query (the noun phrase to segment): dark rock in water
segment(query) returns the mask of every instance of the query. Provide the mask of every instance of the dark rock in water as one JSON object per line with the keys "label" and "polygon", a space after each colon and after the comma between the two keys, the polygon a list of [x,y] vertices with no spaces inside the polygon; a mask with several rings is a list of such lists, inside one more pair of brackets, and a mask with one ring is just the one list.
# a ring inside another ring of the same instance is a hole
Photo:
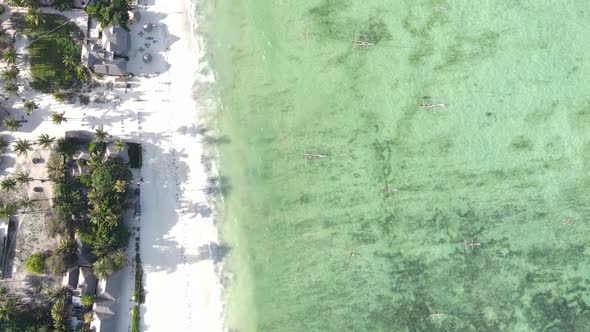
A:
{"label": "dark rock in water", "polygon": [[487,116],[491,116],[495,114],[491,112],[490,112],[486,112],[485,115]]}

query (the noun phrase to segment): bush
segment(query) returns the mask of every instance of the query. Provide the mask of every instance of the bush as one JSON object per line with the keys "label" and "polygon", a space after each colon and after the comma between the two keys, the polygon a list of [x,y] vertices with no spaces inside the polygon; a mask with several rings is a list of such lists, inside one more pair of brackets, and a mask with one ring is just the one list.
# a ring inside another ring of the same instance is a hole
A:
{"label": "bush", "polygon": [[0,14],[4,13],[5,9],[4,5],[1,5],[0,3]]}
{"label": "bush", "polygon": [[142,164],[142,153],[141,144],[135,143],[127,143],[128,149],[128,153],[130,161],[130,167],[133,168],[141,168]]}
{"label": "bush", "polygon": [[45,264],[46,258],[44,254],[39,252],[33,254],[27,258],[24,264],[25,269],[30,273],[37,274],[43,274],[45,270]]}
{"label": "bush", "polygon": [[92,307],[95,301],[95,296],[91,294],[84,294],[81,299],[82,304],[86,307]]}

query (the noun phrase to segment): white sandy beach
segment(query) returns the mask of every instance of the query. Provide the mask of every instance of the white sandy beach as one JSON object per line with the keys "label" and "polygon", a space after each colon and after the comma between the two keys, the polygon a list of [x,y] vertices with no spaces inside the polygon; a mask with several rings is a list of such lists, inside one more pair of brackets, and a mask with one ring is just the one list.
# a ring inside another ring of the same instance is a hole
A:
{"label": "white sandy beach", "polygon": [[[141,142],[144,149],[141,192],[141,256],[144,272],[145,303],[141,305],[141,331],[222,331],[221,285],[209,249],[218,242],[218,235],[212,219],[212,209],[203,190],[207,185],[208,176],[201,162],[202,151],[199,115],[192,91],[198,64],[197,50],[188,13],[189,2],[165,0],[143,0],[140,22],[131,26],[132,40],[128,70],[136,75],[131,81],[131,89],[117,88],[103,92],[106,103],[91,103],[87,105],[57,104],[53,97],[25,89],[20,94],[25,98],[34,100],[40,106],[14,136],[34,140],[44,132],[61,138],[66,130],[86,129],[91,131],[101,126],[113,136]],[[130,331],[133,287],[133,265],[120,272],[124,277],[121,285],[124,290],[119,297],[117,311],[117,331]],[[68,122],[58,126],[51,123],[50,113],[64,111]],[[141,47],[153,55],[153,61],[150,65],[143,64]],[[149,34],[140,33],[143,23],[155,24],[155,30]],[[20,109],[18,100],[13,108]],[[15,171],[8,167],[7,173]]]}

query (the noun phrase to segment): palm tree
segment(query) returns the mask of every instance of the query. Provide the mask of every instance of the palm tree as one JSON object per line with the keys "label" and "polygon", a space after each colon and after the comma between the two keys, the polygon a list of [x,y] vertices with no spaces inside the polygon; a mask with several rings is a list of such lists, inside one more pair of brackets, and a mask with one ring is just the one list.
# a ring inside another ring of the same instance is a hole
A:
{"label": "palm tree", "polygon": [[44,148],[50,148],[55,139],[54,137],[51,137],[47,134],[43,134],[39,135],[37,142],[38,145]]}
{"label": "palm tree", "polygon": [[0,27],[0,45],[5,45],[9,43],[11,38],[6,29]]}
{"label": "palm tree", "polygon": [[10,177],[6,177],[0,181],[0,188],[5,191],[11,191],[15,190],[17,184],[16,180]]}
{"label": "palm tree", "polygon": [[119,139],[114,143],[114,147],[117,151],[121,152],[120,151],[124,150],[126,146],[125,142],[121,139]]}
{"label": "palm tree", "polygon": [[28,152],[33,150],[32,143],[29,141],[25,139],[24,140],[19,138],[15,142],[14,150],[19,156],[23,155],[27,156]]}
{"label": "palm tree", "polygon": [[20,184],[27,184],[32,180],[30,177],[30,172],[28,171],[21,171],[23,170],[16,172],[15,178],[16,182],[17,182]]}
{"label": "palm tree", "polygon": [[105,279],[113,273],[120,269],[127,264],[127,259],[123,251],[119,250],[114,252],[103,252],[102,256],[94,262],[92,267],[95,275],[100,279]]}
{"label": "palm tree", "polygon": [[57,125],[59,125],[64,122],[67,122],[67,120],[65,116],[65,112],[55,112],[51,114],[52,120],[52,122]]}
{"label": "palm tree", "polygon": [[66,238],[61,241],[59,245],[56,253],[63,262],[68,269],[77,266],[79,252],[78,249],[78,245],[76,241],[70,238]]}
{"label": "palm tree", "polygon": [[15,205],[5,202],[1,205],[0,206],[0,218],[2,218],[6,219],[10,217],[15,215],[17,211],[17,207]]}
{"label": "palm tree", "polygon": [[3,125],[4,127],[12,132],[16,131],[17,129],[21,127],[21,124],[15,119],[9,118],[7,118],[3,120]]}
{"label": "palm tree", "polygon": [[65,168],[64,164],[63,159],[60,155],[56,153],[52,153],[50,156],[46,166],[47,168],[48,175],[52,180],[56,180],[61,178],[64,176],[65,172]]}
{"label": "palm tree", "polygon": [[96,128],[94,140],[98,142],[104,142],[109,135],[108,132],[105,131],[102,126],[97,129]]}
{"label": "palm tree", "polygon": [[48,299],[52,302],[57,302],[61,300],[67,300],[73,293],[72,289],[70,287],[66,286],[61,286],[63,287],[58,287],[52,288],[46,291],[45,294]]}
{"label": "palm tree", "polygon": [[45,21],[39,8],[32,8],[31,6],[25,16],[25,20],[30,24],[37,26],[41,23],[44,23]]}
{"label": "palm tree", "polygon": [[108,261],[104,258],[100,258],[93,263],[92,268],[93,272],[97,278],[98,277],[101,281],[109,277],[114,271],[111,270],[109,265],[110,265]]}
{"label": "palm tree", "polygon": [[17,54],[16,50],[14,47],[10,47],[5,49],[2,51],[2,57],[5,62],[9,64],[14,64],[16,60]]}
{"label": "palm tree", "polygon": [[16,79],[18,75],[18,70],[15,66],[11,66],[11,67],[2,71],[0,75],[5,82],[10,81],[12,81]]}
{"label": "palm tree", "polygon": [[104,164],[105,158],[105,154],[101,152],[94,152],[90,154],[90,159],[88,160],[88,164],[91,168],[95,168],[103,164]]}
{"label": "palm tree", "polygon": [[77,65],[75,55],[70,52],[64,53],[62,61],[66,68],[70,68],[71,69],[76,67]]}
{"label": "palm tree", "polygon": [[53,305],[51,309],[51,316],[53,320],[53,324],[55,331],[66,331],[67,327],[66,316],[67,316],[65,300],[63,298],[56,301]]}
{"label": "palm tree", "polygon": [[13,81],[9,81],[4,83],[4,87],[3,88],[4,92],[10,96],[14,95],[18,95],[18,85]]}
{"label": "palm tree", "polygon": [[[94,190],[90,190],[87,195],[88,202],[92,205],[97,205],[99,197],[98,196],[97,192]],[[95,210],[91,210],[89,219],[94,222],[93,217],[93,211]]]}
{"label": "palm tree", "polygon": [[115,190],[120,193],[124,193],[126,189],[127,185],[127,182],[123,180],[117,180],[114,186]]}
{"label": "palm tree", "polygon": [[27,196],[23,196],[19,201],[19,206],[24,210],[22,211],[32,210],[34,206],[33,202],[34,201]]}
{"label": "palm tree", "polygon": [[8,146],[9,146],[9,143],[4,138],[0,137],[0,154],[3,154]]}
{"label": "palm tree", "polygon": [[57,287],[48,291],[47,292],[47,297],[53,302],[55,302],[69,298],[73,293],[72,289],[70,287],[66,286],[61,286],[63,287]]}
{"label": "palm tree", "polygon": [[7,322],[11,322],[15,317],[18,313],[18,310],[17,305],[15,300],[11,298],[7,298],[0,306],[0,320]]}

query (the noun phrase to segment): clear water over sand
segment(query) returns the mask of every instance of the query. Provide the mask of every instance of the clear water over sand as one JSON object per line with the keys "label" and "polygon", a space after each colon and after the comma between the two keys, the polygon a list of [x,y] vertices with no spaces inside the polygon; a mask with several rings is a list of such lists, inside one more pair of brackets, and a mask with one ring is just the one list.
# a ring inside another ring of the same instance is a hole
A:
{"label": "clear water over sand", "polygon": [[[226,270],[229,275],[227,327],[245,331],[585,331],[590,324],[589,206],[590,202],[590,46],[590,2],[580,0],[448,1],[440,12],[432,1],[272,0],[208,2],[207,34],[224,107],[219,116],[222,158],[221,171],[226,178],[225,220],[221,230],[230,247]],[[358,32],[375,46],[353,49],[352,41]],[[444,103],[447,107],[429,109],[418,106],[426,95],[426,103]],[[306,162],[301,156],[306,151],[327,156]]]}

